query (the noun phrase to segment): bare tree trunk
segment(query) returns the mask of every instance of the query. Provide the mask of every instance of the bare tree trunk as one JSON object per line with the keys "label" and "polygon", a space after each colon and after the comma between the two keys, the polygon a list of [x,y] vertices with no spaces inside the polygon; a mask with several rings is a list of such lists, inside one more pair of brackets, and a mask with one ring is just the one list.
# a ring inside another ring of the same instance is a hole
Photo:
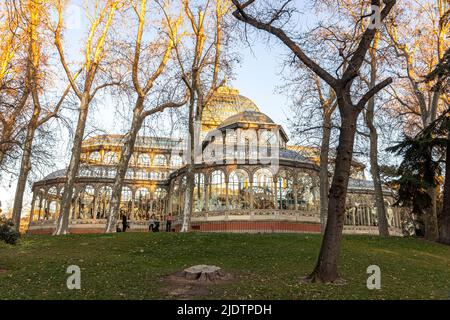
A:
{"label": "bare tree trunk", "polygon": [[[185,198],[182,224],[180,232],[188,232],[190,229],[190,225],[192,213],[194,190],[194,181],[195,177],[194,172],[196,145],[194,120],[195,99],[192,93],[191,95],[189,107],[189,156],[189,162],[187,166]],[[197,99],[197,104],[199,103]]]}
{"label": "bare tree trunk", "polygon": [[319,257],[315,269],[307,279],[312,282],[335,282],[338,278],[338,261],[341,244],[346,202],[347,189],[349,180],[356,129],[356,124],[359,112],[350,105],[342,105],[346,102],[340,101],[339,108],[341,115],[341,125],[334,175],[329,194],[328,219]]}
{"label": "bare tree trunk", "polygon": [[443,210],[441,213],[439,220],[439,235],[438,242],[445,244],[450,245],[450,131],[447,138],[448,140],[447,145],[446,152],[445,173],[446,171],[444,186],[444,191]]}
{"label": "bare tree trunk", "polygon": [[[431,206],[425,210],[424,217],[424,222],[425,232],[424,236],[426,240],[434,241],[438,240],[439,235],[438,234],[437,208],[437,187],[428,187],[427,192],[431,200]],[[424,128],[430,125],[434,121],[436,120],[436,112],[431,112],[430,116],[426,120],[424,124]],[[428,152],[429,152],[428,156],[431,160],[432,156],[432,148],[429,148]]]}
{"label": "bare tree trunk", "polygon": [[61,211],[54,234],[59,235],[68,234],[69,218],[73,194],[73,190],[78,173],[81,149],[86,123],[88,113],[89,101],[88,93],[85,93],[82,98],[80,104],[80,111],[77,123],[77,127],[75,133],[70,163],[66,175],[66,181],[64,187],[64,191],[61,202]]}
{"label": "bare tree trunk", "polygon": [[[371,173],[374,186],[375,198],[375,204],[377,211],[379,235],[385,237],[389,237],[389,232],[383,193],[378,160],[378,133],[374,123],[375,103],[375,99],[373,96],[369,101],[367,107],[365,120],[369,129],[370,151],[370,159]],[[377,75],[377,61],[376,50],[378,46],[379,32],[378,32],[375,37],[373,44],[369,51],[371,56],[370,67],[371,65],[370,74],[370,78],[369,89],[372,89],[376,85]]]}
{"label": "bare tree trunk", "polygon": [[115,179],[113,186],[111,198],[111,203],[107,220],[105,233],[112,233],[116,231],[116,226],[119,215],[122,189],[128,167],[134,148],[138,133],[141,128],[143,120],[141,114],[144,103],[144,97],[138,97],[133,114],[133,118],[130,130],[125,137],[124,143],[121,149],[121,153]]}
{"label": "bare tree trunk", "polygon": [[193,164],[189,164],[187,168],[186,180],[185,203],[184,201],[183,217],[182,224],[180,232],[189,232],[191,223],[192,211],[193,204],[194,186],[194,179]]}
{"label": "bare tree trunk", "polygon": [[40,109],[35,107],[32,117],[28,126],[27,133],[23,149],[23,153],[21,162],[21,166],[17,183],[15,195],[12,215],[12,219],[14,223],[14,229],[19,232],[23,203],[23,198],[26,186],[26,184],[29,172],[31,169],[31,156],[34,137],[37,126],[40,113]]}
{"label": "bare tree trunk", "polygon": [[331,120],[331,114],[328,114],[326,110],[324,110],[324,121],[322,131],[322,138],[320,154],[320,170],[319,174],[320,184],[320,208],[321,228],[321,232],[324,233],[326,228],[327,223],[329,187],[329,173],[328,169],[329,163],[329,149],[332,125]]}

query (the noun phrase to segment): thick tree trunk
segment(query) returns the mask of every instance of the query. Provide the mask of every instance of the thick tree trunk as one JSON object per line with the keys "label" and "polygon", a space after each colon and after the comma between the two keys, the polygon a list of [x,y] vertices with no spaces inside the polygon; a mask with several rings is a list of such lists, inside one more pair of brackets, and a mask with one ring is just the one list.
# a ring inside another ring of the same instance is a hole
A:
{"label": "thick tree trunk", "polygon": [[[437,210],[437,187],[431,187],[427,189],[427,193],[431,200],[431,206],[425,210],[423,217],[424,227],[424,235],[425,239],[432,241],[438,241],[438,233]],[[429,126],[432,122],[436,120],[437,102],[435,94],[429,108],[430,112],[428,116],[424,118],[423,124],[425,128]],[[432,156],[432,148],[429,148],[428,157],[431,162]],[[430,176],[434,176],[434,173],[429,172],[428,175]]]}
{"label": "thick tree trunk", "polygon": [[339,105],[341,116],[341,126],[334,173],[329,195],[328,219],[317,264],[313,272],[307,279],[312,282],[335,282],[338,278],[338,261],[341,244],[346,204],[346,197],[352,159],[357,120],[359,112],[351,105],[342,105],[345,103],[340,100]]}
{"label": "thick tree trunk", "polygon": [[320,170],[319,174],[320,184],[320,208],[321,228],[321,232],[324,233],[326,228],[327,220],[328,209],[329,183],[329,173],[328,169],[329,163],[329,149],[331,133],[331,114],[328,114],[326,110],[324,110],[324,121],[322,131],[322,139],[320,153]]}
{"label": "thick tree trunk", "polygon": [[371,99],[368,104],[366,115],[366,123],[369,129],[370,149],[370,156],[371,174],[374,186],[375,196],[375,205],[377,210],[379,235],[385,237],[389,236],[389,232],[383,193],[379,167],[378,160],[378,135],[377,130],[374,124],[374,101],[375,100]]}
{"label": "thick tree trunk", "polygon": [[75,133],[70,162],[66,175],[66,181],[64,186],[64,190],[61,202],[61,211],[54,234],[59,235],[68,234],[69,218],[73,194],[73,190],[78,173],[81,149],[86,123],[88,113],[89,101],[89,97],[85,93],[80,102],[80,110]]}
{"label": "thick tree trunk", "polygon": [[424,222],[425,232],[424,236],[426,240],[435,241],[438,239],[438,235],[437,212],[437,196],[436,187],[431,187],[426,191],[431,199],[431,205],[426,211],[424,215]]}
{"label": "thick tree trunk", "polygon": [[194,169],[195,163],[196,142],[194,120],[194,114],[195,100],[191,97],[189,108],[189,162],[187,166],[185,198],[183,213],[183,218],[180,232],[189,232],[192,213],[194,191],[195,179]]}
{"label": "thick tree trunk", "polygon": [[190,230],[193,203],[194,187],[194,179],[193,164],[189,164],[187,168],[185,197],[183,213],[183,218],[180,232],[189,232]]}
{"label": "thick tree trunk", "polygon": [[115,179],[112,190],[111,201],[107,221],[105,233],[112,233],[116,232],[116,225],[119,217],[121,197],[122,190],[127,170],[128,170],[129,162],[133,153],[134,148],[138,133],[141,128],[143,120],[141,114],[144,103],[144,98],[139,97],[136,102],[131,127],[128,133],[125,137],[124,143],[121,149],[121,153]]}
{"label": "thick tree trunk", "polygon": [[28,126],[27,132],[22,154],[21,165],[19,176],[17,183],[15,195],[12,215],[12,219],[14,223],[14,229],[19,232],[23,203],[23,198],[26,186],[26,184],[29,172],[31,169],[31,156],[33,143],[36,129],[40,113],[40,109],[35,107],[32,117]]}
{"label": "thick tree trunk", "polygon": [[448,139],[446,152],[445,173],[446,171],[444,186],[444,191],[443,210],[439,218],[439,235],[438,242],[445,244],[450,245],[450,132],[448,135]]}
{"label": "thick tree trunk", "polygon": [[[374,122],[375,106],[375,97],[372,97],[369,101],[367,107],[365,120],[369,129],[370,151],[370,159],[371,173],[374,186],[375,198],[375,204],[377,211],[379,235],[385,237],[389,236],[388,222],[387,220],[381,179],[378,161],[378,136],[377,129]],[[369,51],[371,59],[370,62],[371,69],[370,70],[370,78],[369,89],[373,89],[376,84],[377,76],[377,54],[376,50],[378,47],[378,43],[380,35],[378,31],[373,41],[373,45]]]}

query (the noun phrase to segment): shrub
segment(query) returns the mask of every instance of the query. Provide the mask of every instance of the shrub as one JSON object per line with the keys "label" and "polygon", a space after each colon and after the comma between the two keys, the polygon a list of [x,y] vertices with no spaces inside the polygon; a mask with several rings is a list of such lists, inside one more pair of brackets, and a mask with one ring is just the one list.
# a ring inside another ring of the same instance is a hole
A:
{"label": "shrub", "polygon": [[20,233],[14,230],[14,223],[9,219],[3,218],[5,217],[0,217],[0,239],[8,244],[15,245],[20,237]]}

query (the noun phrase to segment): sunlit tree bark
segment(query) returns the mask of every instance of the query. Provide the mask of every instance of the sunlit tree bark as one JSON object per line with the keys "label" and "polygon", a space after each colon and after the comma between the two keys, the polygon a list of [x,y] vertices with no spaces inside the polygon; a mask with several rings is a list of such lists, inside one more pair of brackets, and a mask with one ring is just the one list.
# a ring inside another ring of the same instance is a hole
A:
{"label": "sunlit tree bark", "polygon": [[54,234],[59,235],[68,233],[69,217],[74,185],[78,172],[81,148],[90,104],[96,93],[100,90],[106,87],[118,83],[110,82],[96,85],[96,76],[100,70],[100,65],[107,53],[105,49],[105,44],[115,15],[117,10],[123,3],[123,1],[117,0],[110,0],[100,1],[96,3],[96,10],[90,17],[91,24],[85,45],[85,58],[83,64],[83,83],[78,84],[68,65],[63,48],[61,36],[63,25],[63,8],[66,1],[58,0],[56,5],[58,17],[58,22],[54,33],[55,37],[54,41],[59,54],[61,64],[71,85],[71,88],[79,100],[78,117],[73,142],[69,166],[67,170],[65,183],[61,203],[61,211]]}
{"label": "sunlit tree bark", "polygon": [[178,27],[182,21],[181,17],[174,20],[168,17],[167,38],[162,57],[158,67],[151,75],[143,86],[139,83],[139,70],[148,69],[142,65],[151,61],[141,62],[142,41],[144,33],[145,19],[148,9],[146,0],[141,0],[139,6],[139,1],[132,1],[131,3],[139,21],[134,51],[134,58],[132,64],[132,77],[134,89],[137,95],[130,129],[125,136],[123,145],[117,167],[117,172],[112,190],[111,203],[107,220],[106,229],[107,233],[115,232],[120,209],[121,194],[124,181],[130,159],[133,153],[135,143],[139,131],[145,118],[170,108],[175,108],[183,106],[186,102],[185,100],[175,101],[169,101],[148,110],[145,109],[145,99],[152,89],[155,82],[165,70],[168,61],[176,43],[179,41],[178,36]]}
{"label": "sunlit tree bark", "polygon": [[[188,232],[190,229],[190,224],[193,208],[194,176],[194,165],[201,155],[196,154],[199,142],[200,130],[200,123],[202,116],[203,110],[218,88],[222,85],[223,81],[219,82],[219,76],[223,57],[221,55],[223,36],[222,26],[224,17],[230,7],[225,0],[219,0],[208,2],[206,6],[198,10],[197,14],[194,14],[189,0],[183,0],[184,12],[190,26],[190,33],[192,33],[193,47],[191,50],[191,60],[188,62],[182,60],[180,50],[180,46],[176,46],[176,51],[178,59],[182,68],[183,78],[189,93],[189,99],[188,103],[189,113],[189,120],[188,127],[189,139],[187,156],[188,156],[186,168],[186,187],[182,221],[181,232]],[[208,67],[212,69],[212,76],[205,75]]]}

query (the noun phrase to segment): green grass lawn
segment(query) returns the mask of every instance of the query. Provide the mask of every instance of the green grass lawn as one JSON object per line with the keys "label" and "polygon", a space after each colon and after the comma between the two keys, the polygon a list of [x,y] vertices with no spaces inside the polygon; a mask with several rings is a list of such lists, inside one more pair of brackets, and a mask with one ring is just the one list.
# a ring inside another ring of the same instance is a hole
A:
{"label": "green grass lawn", "polygon": [[[318,254],[321,239],[319,235],[279,234],[204,234],[200,233],[182,234],[158,234],[121,233],[110,235],[71,235],[62,237],[42,236],[24,236],[16,247],[0,243],[0,299],[171,299],[165,279],[167,275],[197,264],[216,264],[237,277],[232,282],[208,287],[209,293],[194,297],[200,299],[450,299],[450,247],[415,239],[392,238],[388,239],[365,236],[348,236],[344,237],[340,266],[340,274],[347,282],[342,285],[306,284],[298,280],[312,270]],[[366,288],[367,267],[374,264],[380,266],[382,274],[382,289],[370,291]],[[67,277],[66,270],[69,265],[78,265],[81,269],[81,290],[68,290],[66,286]]]}

